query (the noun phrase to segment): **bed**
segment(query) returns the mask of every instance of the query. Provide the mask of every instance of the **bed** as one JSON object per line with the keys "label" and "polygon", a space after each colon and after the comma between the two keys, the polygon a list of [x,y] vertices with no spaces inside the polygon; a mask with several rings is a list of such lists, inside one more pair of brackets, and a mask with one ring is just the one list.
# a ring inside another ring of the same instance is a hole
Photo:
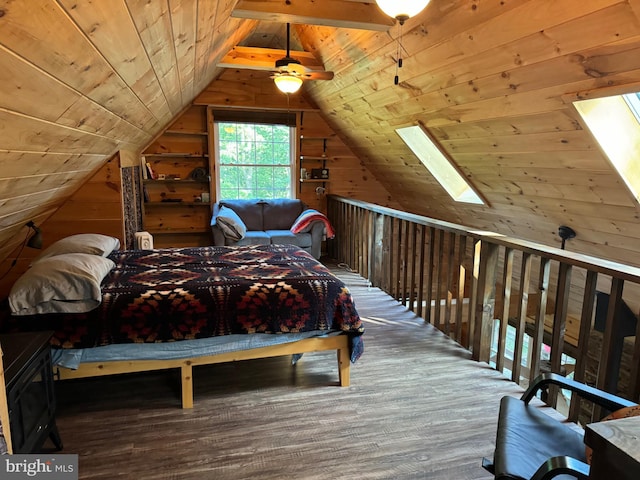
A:
{"label": "bed", "polygon": [[[52,330],[53,359],[61,379],[77,378],[172,368],[181,369],[183,409],[193,407],[193,366],[281,355],[299,355],[312,351],[337,350],[339,384],[348,387],[350,363],[356,361],[363,352],[362,334],[364,330],[348,288],[324,266],[306,252],[292,245],[255,245],[240,247],[202,247],[147,250],[118,250],[110,246],[93,253],[65,252],[35,260],[30,269],[15,284],[8,302],[13,315],[3,315],[0,330],[4,332]],[[60,263],[65,265],[71,258],[79,263],[80,279],[68,280],[68,271],[57,278]],[[43,300],[32,295],[48,288],[54,291]],[[40,277],[40,284],[34,284],[33,276]],[[22,297],[13,290],[24,291]]]}

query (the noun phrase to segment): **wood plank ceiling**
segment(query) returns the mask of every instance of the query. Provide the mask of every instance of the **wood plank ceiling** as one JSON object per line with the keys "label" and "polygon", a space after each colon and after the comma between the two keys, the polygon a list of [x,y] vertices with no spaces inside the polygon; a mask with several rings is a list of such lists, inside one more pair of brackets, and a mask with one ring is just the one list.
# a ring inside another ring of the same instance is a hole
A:
{"label": "wood plank ceiling", "polygon": [[[219,0],[0,0],[0,259],[6,257],[25,236],[24,224],[32,218],[38,223],[47,218],[94,171],[117,151],[138,152],[224,70],[218,63],[236,45],[284,49],[283,24],[288,21],[294,24],[294,47],[311,53],[336,76],[330,81],[305,82],[304,91],[321,109],[332,126],[378,179],[408,211],[558,246],[557,227],[567,223],[579,232],[569,245],[572,249],[640,265],[639,207],[580,123],[571,101],[579,96],[640,90],[640,0],[433,0],[425,10],[402,27],[402,66],[399,85],[394,85],[399,29],[370,2],[341,0]],[[425,123],[490,204],[479,208],[453,202],[395,134],[396,127]]]}

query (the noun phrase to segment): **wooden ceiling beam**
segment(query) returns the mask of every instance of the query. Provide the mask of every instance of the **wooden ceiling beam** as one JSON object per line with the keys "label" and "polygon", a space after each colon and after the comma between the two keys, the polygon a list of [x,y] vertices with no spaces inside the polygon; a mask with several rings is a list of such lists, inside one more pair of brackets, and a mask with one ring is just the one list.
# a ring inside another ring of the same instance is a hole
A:
{"label": "wooden ceiling beam", "polygon": [[[236,46],[229,51],[217,64],[218,67],[227,68],[233,68],[259,70],[274,70],[276,60],[280,59],[286,56],[286,50],[240,46]],[[290,56],[298,61],[303,65],[313,70],[324,70],[323,64],[317,60],[315,56],[310,52],[298,51],[290,51]]]}
{"label": "wooden ceiling beam", "polygon": [[383,13],[373,2],[367,3],[344,0],[323,0],[319,2],[311,0],[239,0],[231,14],[232,17],[251,19],[284,23],[318,25],[324,26],[381,31],[387,31],[396,21]]}

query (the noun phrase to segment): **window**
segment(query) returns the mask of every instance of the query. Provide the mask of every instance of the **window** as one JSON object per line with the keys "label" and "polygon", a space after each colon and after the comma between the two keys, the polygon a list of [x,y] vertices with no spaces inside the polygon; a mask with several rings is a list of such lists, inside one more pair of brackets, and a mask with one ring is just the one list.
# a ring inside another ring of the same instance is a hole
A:
{"label": "window", "polygon": [[275,198],[292,198],[294,193],[293,180],[295,147],[294,142],[296,128],[285,124],[269,123],[249,123],[232,120],[215,121],[215,137],[217,141],[216,170],[216,189],[218,199]]}
{"label": "window", "polygon": [[640,103],[638,94],[630,94],[576,101],[574,105],[605,154],[637,201],[640,201],[640,125],[639,121]]}
{"label": "window", "polygon": [[455,201],[483,205],[484,201],[480,197],[473,189],[450,159],[443,154],[438,147],[421,126],[414,126],[396,129],[396,131],[413,152],[440,184]]}

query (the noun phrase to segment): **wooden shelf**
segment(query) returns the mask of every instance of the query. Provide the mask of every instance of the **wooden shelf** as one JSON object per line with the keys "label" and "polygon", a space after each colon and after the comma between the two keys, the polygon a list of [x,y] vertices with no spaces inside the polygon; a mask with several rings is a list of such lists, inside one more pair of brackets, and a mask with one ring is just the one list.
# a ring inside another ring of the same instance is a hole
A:
{"label": "wooden shelf", "polygon": [[143,179],[143,182],[145,185],[157,183],[158,184],[173,184],[177,183],[186,184],[209,184],[209,179],[198,180],[186,179]]}
{"label": "wooden shelf", "polygon": [[145,202],[144,205],[147,206],[163,206],[161,207],[169,206],[173,206],[178,207],[176,206],[201,207],[205,206],[210,208],[210,204],[205,202],[182,201],[176,202],[170,202],[154,201],[152,202]]}
{"label": "wooden shelf", "polygon": [[324,156],[314,156],[300,155],[300,160],[302,161],[311,160],[324,161],[328,160],[328,157]]}
{"label": "wooden shelf", "polygon": [[163,133],[165,134],[178,135],[201,136],[205,136],[209,134],[205,131],[206,132],[198,131],[176,130],[167,130]]}
{"label": "wooden shelf", "polygon": [[179,153],[146,153],[141,155],[144,157],[169,158],[195,159],[201,159],[208,158],[208,154]]}
{"label": "wooden shelf", "polygon": [[303,183],[324,183],[329,182],[329,179],[300,179],[300,182]]}

